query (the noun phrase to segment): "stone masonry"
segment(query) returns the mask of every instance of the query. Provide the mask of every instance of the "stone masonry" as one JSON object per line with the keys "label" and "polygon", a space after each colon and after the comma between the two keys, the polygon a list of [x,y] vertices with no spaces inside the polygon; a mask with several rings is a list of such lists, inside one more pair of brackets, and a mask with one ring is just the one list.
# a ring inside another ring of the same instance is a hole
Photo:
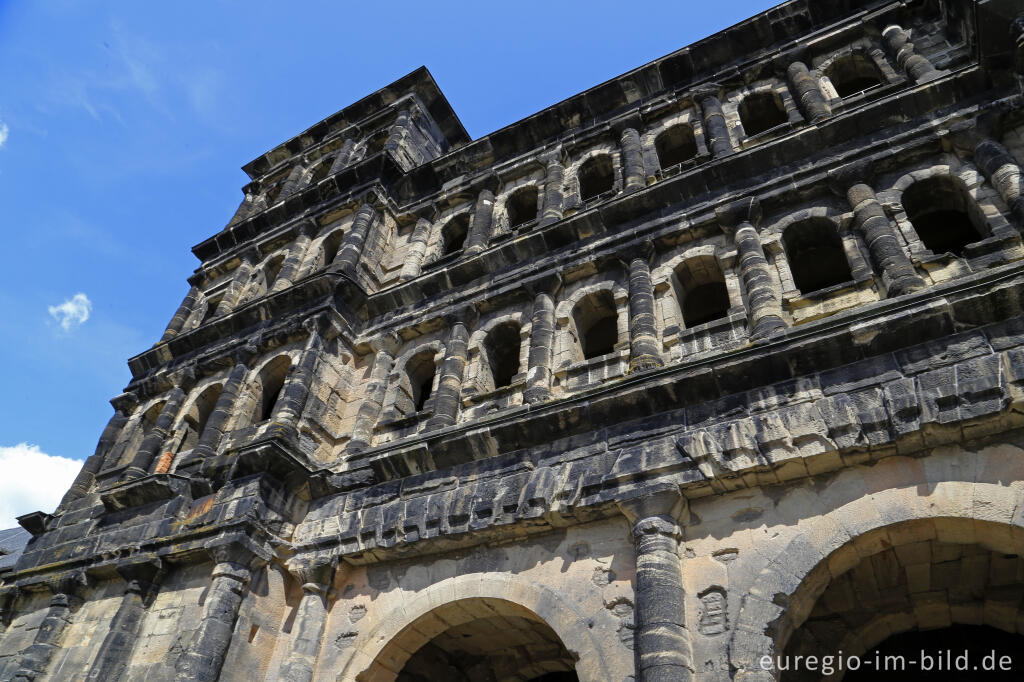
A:
{"label": "stone masonry", "polygon": [[1024,633],[1024,0],[793,0],[477,140],[470,139],[427,70],[422,67],[246,164],[245,198],[225,228],[192,249],[201,263],[160,341],[128,361],[133,376],[90,458],[56,510],[26,515],[0,545],[0,680],[148,681],[757,682],[843,678],[790,667],[787,656],[866,655],[921,633],[976,645]]}

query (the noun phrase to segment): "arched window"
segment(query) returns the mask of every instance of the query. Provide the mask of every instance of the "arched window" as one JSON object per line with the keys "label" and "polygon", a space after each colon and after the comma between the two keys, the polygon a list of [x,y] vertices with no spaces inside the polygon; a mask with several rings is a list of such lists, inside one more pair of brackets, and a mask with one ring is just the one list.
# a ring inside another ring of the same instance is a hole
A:
{"label": "arched window", "polygon": [[506,200],[506,210],[510,229],[514,228],[536,219],[538,212],[538,192],[536,186],[530,185],[521,188],[512,193]]}
{"label": "arched window", "polygon": [[323,265],[326,267],[331,265],[338,253],[344,234],[343,230],[336,230],[323,240],[322,244],[323,258]]}
{"label": "arched window", "polygon": [[283,389],[284,383],[292,363],[290,356],[282,355],[267,363],[261,370],[256,378],[253,390],[256,398],[250,418],[249,424],[260,423],[271,418],[276,404]]}
{"label": "arched window", "polygon": [[335,157],[331,156],[319,162],[314,168],[309,181],[308,185],[312,186],[317,184],[321,181],[326,178],[332,168]]}
{"label": "arched window", "polygon": [[266,291],[269,292],[280,273],[285,259],[284,255],[278,255],[267,262],[264,271],[264,276]]}
{"label": "arched window", "polygon": [[847,97],[882,84],[882,76],[875,62],[869,57],[860,53],[854,53],[836,59],[827,69],[825,73],[835,88],[840,97]]}
{"label": "arched window", "polygon": [[773,92],[761,92],[748,95],[741,102],[739,106],[739,114],[745,133],[749,138],[788,122],[788,116],[779,96]]}
{"label": "arched window", "polygon": [[712,255],[690,258],[678,266],[675,271],[676,292],[685,328],[689,328],[725,317],[728,313],[730,302],[725,280],[717,259]]}
{"label": "arched window", "polygon": [[432,392],[436,368],[434,362],[435,351],[431,349],[426,349],[412,356],[406,363],[399,385],[395,403],[395,409],[398,414],[404,416],[413,414],[423,410]]}
{"label": "arched window", "polygon": [[852,276],[841,239],[832,221],[822,218],[812,218],[789,225],[784,232],[782,240],[788,262],[796,287],[804,294],[837,285],[851,280]]}
{"label": "arched window", "polygon": [[182,420],[182,426],[185,431],[179,444],[178,452],[190,450],[196,445],[219,398],[223,388],[221,384],[214,384],[205,388],[191,405]]}
{"label": "arched window", "polygon": [[204,324],[213,318],[223,298],[223,293],[205,299],[207,307],[199,324]]}
{"label": "arched window", "polygon": [[612,190],[614,186],[614,170],[611,156],[607,154],[600,154],[589,159],[580,166],[577,176],[579,182],[580,196],[583,201],[587,201]]}
{"label": "arched window", "polygon": [[692,159],[697,155],[696,141],[691,126],[684,124],[678,124],[669,128],[658,135],[655,140],[655,145],[661,169],[668,168]]}
{"label": "arched window", "polygon": [[274,205],[281,193],[284,187],[285,181],[281,180],[267,190],[265,193],[266,204],[268,207]]}
{"label": "arched window", "polygon": [[513,322],[505,322],[494,327],[486,336],[483,344],[494,388],[500,388],[511,384],[514,376],[519,373],[520,359],[521,330],[519,325]]}
{"label": "arched window", "polygon": [[618,339],[617,311],[611,291],[602,290],[590,294],[579,301],[573,309],[573,318],[582,353],[584,359],[592,359],[612,352]]}
{"label": "arched window", "polygon": [[951,253],[960,257],[964,254],[966,246],[981,239],[980,231],[970,215],[967,193],[962,181],[947,175],[931,177],[914,183],[903,192],[902,204],[907,216],[924,245],[935,254]]}
{"label": "arched window", "polygon": [[442,228],[441,235],[443,246],[443,255],[447,255],[455,253],[462,249],[467,236],[469,226],[470,218],[468,213],[463,213],[451,218]]}

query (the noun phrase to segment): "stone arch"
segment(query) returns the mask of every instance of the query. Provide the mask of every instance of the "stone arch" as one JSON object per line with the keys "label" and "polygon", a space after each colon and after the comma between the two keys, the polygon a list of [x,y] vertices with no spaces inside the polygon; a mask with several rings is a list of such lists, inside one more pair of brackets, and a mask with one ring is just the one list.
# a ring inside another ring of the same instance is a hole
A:
{"label": "stone arch", "polygon": [[879,65],[865,49],[857,48],[840,54],[835,55],[819,67],[823,80],[827,78],[837,97],[843,98],[858,94],[866,90],[882,85],[886,83],[886,77]]}
{"label": "stone arch", "polygon": [[237,421],[235,428],[258,424],[269,419],[282,392],[287,376],[293,365],[293,357],[288,353],[281,353],[267,359],[250,373],[250,379],[247,384],[245,400],[241,401],[240,408],[235,416]]}
{"label": "stone arch", "polygon": [[738,103],[737,110],[746,138],[754,137],[788,123],[789,119],[785,104],[781,96],[772,88],[756,90],[745,95]]}
{"label": "stone arch", "polygon": [[602,152],[591,155],[584,161],[580,165],[576,172],[577,181],[579,186],[580,198],[583,202],[587,202],[612,192],[616,189],[616,179],[615,166],[611,154]]}
{"label": "stone arch", "polygon": [[407,648],[417,648],[443,630],[430,615],[440,606],[473,600],[487,600],[492,603],[501,603],[522,614],[529,614],[549,627],[576,661],[576,672],[581,682],[605,682],[612,679],[603,649],[588,626],[588,617],[557,592],[534,581],[515,575],[465,574],[443,580],[419,592],[404,603],[402,609],[356,639],[351,650],[356,651],[335,679],[339,682],[391,682],[411,655]]}
{"label": "stone arch", "polygon": [[195,446],[218,400],[223,389],[222,379],[211,379],[193,388],[186,403],[180,411],[174,430],[176,443],[172,443],[174,452],[178,453],[190,450]]}
{"label": "stone arch", "polygon": [[900,207],[895,217],[905,231],[913,233],[919,243],[936,255],[949,252],[962,257],[967,245],[985,238],[991,230],[979,200],[981,196],[976,187],[972,192],[968,181],[978,178],[977,171],[963,166],[955,169],[949,165],[942,164],[904,174],[893,183],[892,188]]}
{"label": "stone arch", "polygon": [[468,343],[469,357],[466,378],[467,384],[475,386],[478,391],[485,393],[498,388],[494,381],[491,352],[488,346],[488,339],[499,326],[514,326],[519,336],[518,343],[519,354],[517,359],[520,373],[526,370],[529,352],[529,338],[532,328],[531,321],[523,308],[492,316],[479,326],[471,335]]}
{"label": "stone arch", "polygon": [[993,550],[1024,554],[1024,521],[1016,511],[1024,499],[1024,451],[1013,445],[999,444],[969,453],[954,447],[937,449],[924,459],[901,456],[888,457],[872,466],[846,470],[803,503],[809,517],[788,542],[764,554],[764,566],[744,594],[729,646],[730,664],[738,671],[736,679],[767,681],[777,679],[777,674],[761,669],[760,658],[782,653],[796,629],[805,622],[830,582],[885,549],[897,547],[922,537],[948,542],[979,544]]}
{"label": "stone arch", "polygon": [[687,122],[677,122],[661,130],[654,138],[654,145],[660,168],[665,169],[684,163],[696,157],[700,151],[693,126]]}
{"label": "stone arch", "polygon": [[129,462],[141,445],[146,436],[151,432],[166,402],[163,397],[152,401],[143,408],[137,409],[125,431],[126,435],[121,444],[116,459],[111,456],[110,461],[116,461],[118,466]]}
{"label": "stone arch", "polygon": [[610,275],[598,280],[593,280],[576,288],[556,305],[556,365],[564,366],[585,360],[575,313],[583,300],[589,297],[604,297],[612,299],[616,316],[617,343],[623,343],[629,340],[628,319],[628,292],[620,280]]}
{"label": "stone arch", "polygon": [[[422,390],[423,386],[413,384],[413,379],[422,379],[425,387],[426,376],[418,376],[423,373],[423,368],[418,364],[429,359],[433,366],[430,381],[430,391],[426,398],[433,394],[439,380],[439,369],[444,356],[445,348],[441,340],[434,340],[412,344],[397,357],[390,375],[382,413],[394,418],[414,415],[425,405],[419,399],[424,397],[416,389]],[[410,376],[411,371],[415,376]]]}
{"label": "stone arch", "polygon": [[811,216],[791,221],[779,233],[794,286],[804,295],[813,292],[849,282],[852,278],[851,269],[839,227],[829,216]]}
{"label": "stone arch", "polygon": [[504,206],[508,228],[513,229],[530,224],[538,218],[540,211],[540,200],[541,194],[536,184],[530,183],[517,188],[506,196],[504,200]]}

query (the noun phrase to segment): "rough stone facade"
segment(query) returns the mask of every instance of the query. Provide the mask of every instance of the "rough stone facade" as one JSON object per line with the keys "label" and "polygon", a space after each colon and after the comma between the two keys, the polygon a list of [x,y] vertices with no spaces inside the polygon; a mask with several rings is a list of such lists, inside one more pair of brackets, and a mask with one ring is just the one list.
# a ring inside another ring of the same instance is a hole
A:
{"label": "rough stone facade", "polygon": [[474,142],[424,69],[419,69],[248,163],[244,201],[225,229],[192,249],[202,263],[160,342],[129,361],[132,376],[97,447],[57,510],[20,518],[32,540],[0,562],[0,680],[216,680],[706,682],[821,679],[821,674],[781,669],[781,655],[863,654],[910,631],[1024,633],[1024,199],[1024,4],[1018,0],[793,0]]}

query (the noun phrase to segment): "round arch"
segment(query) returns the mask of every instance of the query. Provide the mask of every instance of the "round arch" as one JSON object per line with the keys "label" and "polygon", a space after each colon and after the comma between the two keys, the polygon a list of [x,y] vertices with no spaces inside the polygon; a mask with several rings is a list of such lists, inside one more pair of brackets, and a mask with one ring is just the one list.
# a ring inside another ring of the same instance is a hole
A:
{"label": "round arch", "polygon": [[576,672],[581,682],[605,682],[611,678],[604,651],[588,626],[588,617],[578,612],[572,603],[552,589],[515,575],[491,575],[467,574],[446,579],[432,585],[405,602],[402,609],[393,613],[375,627],[358,637],[352,648],[354,653],[336,678],[337,682],[390,682],[418,648],[448,628],[442,621],[430,617],[437,609],[454,603],[478,600],[501,604],[514,611],[540,621],[552,630],[572,657],[577,661]]}
{"label": "round arch", "polygon": [[1024,502],[1024,450],[1004,443],[973,452],[938,449],[927,458],[890,457],[872,466],[847,471],[831,483],[835,492],[824,491],[819,499],[835,500],[817,516],[803,524],[800,532],[777,549],[742,598],[738,619],[729,644],[730,663],[746,681],[767,682],[777,677],[760,666],[762,657],[782,654],[794,632],[802,626],[831,582],[882,551],[912,542],[908,538],[929,538],[956,544],[975,544],[999,553],[1024,554],[1024,516],[1017,511]]}

